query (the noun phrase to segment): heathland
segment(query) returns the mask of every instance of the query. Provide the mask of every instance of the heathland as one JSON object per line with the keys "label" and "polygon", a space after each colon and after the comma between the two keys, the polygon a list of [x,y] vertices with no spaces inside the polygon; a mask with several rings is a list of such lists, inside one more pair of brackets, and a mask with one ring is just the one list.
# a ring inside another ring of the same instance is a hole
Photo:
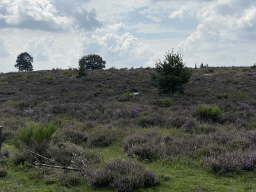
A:
{"label": "heathland", "polygon": [[192,75],[189,82],[185,86],[184,94],[167,95],[158,93],[157,83],[151,79],[152,68],[89,70],[87,76],[78,78],[76,69],[64,70],[57,69],[42,71],[6,73],[0,74],[0,126],[2,126],[2,157],[0,163],[0,191],[78,191],[191,191],[256,191],[256,92],[255,88],[256,80],[256,67],[247,68],[237,67],[226,68],[208,67],[201,69],[192,69]]}

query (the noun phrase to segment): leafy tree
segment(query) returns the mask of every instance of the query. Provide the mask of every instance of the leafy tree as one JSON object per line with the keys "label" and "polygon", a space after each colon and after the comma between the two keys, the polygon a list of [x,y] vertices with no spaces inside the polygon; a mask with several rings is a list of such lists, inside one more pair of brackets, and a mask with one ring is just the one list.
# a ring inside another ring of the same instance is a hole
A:
{"label": "leafy tree", "polygon": [[33,71],[33,65],[32,67],[33,57],[31,57],[27,52],[23,52],[25,53],[21,53],[17,58],[16,63],[14,66],[20,70],[18,71],[24,71],[25,69],[25,72],[29,71]]}
{"label": "leafy tree", "polygon": [[159,61],[159,63],[156,63],[156,68],[157,74],[151,74],[151,79],[157,81],[158,83],[158,88],[160,93],[169,94],[169,96],[171,92],[173,94],[176,92],[184,93],[184,84],[185,84],[190,81],[189,80],[191,76],[191,70],[190,70],[183,64],[181,55],[177,54],[174,54],[172,49],[171,54],[167,54],[166,58],[163,64]]}
{"label": "leafy tree", "polygon": [[103,61],[101,57],[98,55],[93,54],[95,55],[93,55],[91,54],[87,56],[83,56],[79,61],[79,66],[84,65],[85,68],[88,69],[100,69],[105,68],[106,61]]}

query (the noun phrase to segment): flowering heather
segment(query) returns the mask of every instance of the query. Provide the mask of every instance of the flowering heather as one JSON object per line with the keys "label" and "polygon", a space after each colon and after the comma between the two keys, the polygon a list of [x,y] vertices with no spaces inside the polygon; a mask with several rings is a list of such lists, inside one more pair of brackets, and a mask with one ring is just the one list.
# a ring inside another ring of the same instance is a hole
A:
{"label": "flowering heather", "polygon": [[254,106],[251,106],[245,103],[239,103],[239,106],[236,108],[239,110],[245,110],[251,112],[249,113],[254,113],[255,111],[253,107]]}
{"label": "flowering heather", "polygon": [[145,169],[145,167],[137,163],[132,161],[128,161],[118,158],[109,163],[105,164],[102,168],[96,170],[90,169],[85,170],[85,176],[89,184],[94,187],[110,187],[118,191],[123,192],[130,192],[137,188],[146,187],[150,187],[156,185],[158,182],[153,172],[149,170]]}

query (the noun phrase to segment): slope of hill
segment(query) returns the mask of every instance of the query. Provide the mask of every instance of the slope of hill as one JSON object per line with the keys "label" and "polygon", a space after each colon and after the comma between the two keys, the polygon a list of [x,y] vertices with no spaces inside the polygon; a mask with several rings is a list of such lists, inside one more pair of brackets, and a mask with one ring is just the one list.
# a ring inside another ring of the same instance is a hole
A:
{"label": "slope of hill", "polygon": [[121,191],[149,191],[148,187],[153,191],[255,191],[256,143],[256,125],[255,110],[256,106],[254,85],[256,81],[256,69],[248,68],[210,68],[194,69],[190,81],[186,86],[184,95],[176,94],[171,96],[158,94],[157,83],[151,80],[150,75],[154,70],[149,68],[145,69],[141,68],[126,70],[111,69],[105,70],[90,70],[87,77],[77,78],[75,70],[56,70],[0,74],[0,124],[3,128],[2,143],[2,150],[4,158],[1,162],[0,177],[7,168],[7,176],[1,178],[0,187],[7,192],[19,187],[19,191],[58,191],[109,191],[113,189]]}

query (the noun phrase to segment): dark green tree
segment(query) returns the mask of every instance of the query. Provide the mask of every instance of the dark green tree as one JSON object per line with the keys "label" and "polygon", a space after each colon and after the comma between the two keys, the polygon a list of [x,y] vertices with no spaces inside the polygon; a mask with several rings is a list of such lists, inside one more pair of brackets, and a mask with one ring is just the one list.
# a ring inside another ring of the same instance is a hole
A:
{"label": "dark green tree", "polygon": [[83,64],[79,64],[78,75],[78,77],[84,76],[88,76],[87,75],[85,71],[85,68]]}
{"label": "dark green tree", "polygon": [[14,66],[20,70],[18,71],[24,71],[24,69],[26,73],[28,71],[33,71],[33,67],[32,64],[33,60],[33,56],[32,58],[27,52],[23,52],[25,53],[21,53],[17,58],[16,63]]}
{"label": "dark green tree", "polygon": [[87,56],[83,56],[79,61],[79,66],[84,65],[85,69],[100,69],[105,68],[106,61],[102,61],[104,60],[98,55],[93,54],[95,55],[93,55],[91,54]]}
{"label": "dark green tree", "polygon": [[159,61],[156,65],[156,69],[157,74],[151,74],[151,79],[157,81],[158,83],[158,88],[160,93],[168,94],[172,93],[173,94],[177,92],[184,93],[184,84],[185,84],[190,81],[189,80],[191,76],[191,70],[190,70],[183,64],[181,55],[177,54],[174,54],[172,49],[172,52],[167,54],[164,63],[161,63],[160,59]]}

